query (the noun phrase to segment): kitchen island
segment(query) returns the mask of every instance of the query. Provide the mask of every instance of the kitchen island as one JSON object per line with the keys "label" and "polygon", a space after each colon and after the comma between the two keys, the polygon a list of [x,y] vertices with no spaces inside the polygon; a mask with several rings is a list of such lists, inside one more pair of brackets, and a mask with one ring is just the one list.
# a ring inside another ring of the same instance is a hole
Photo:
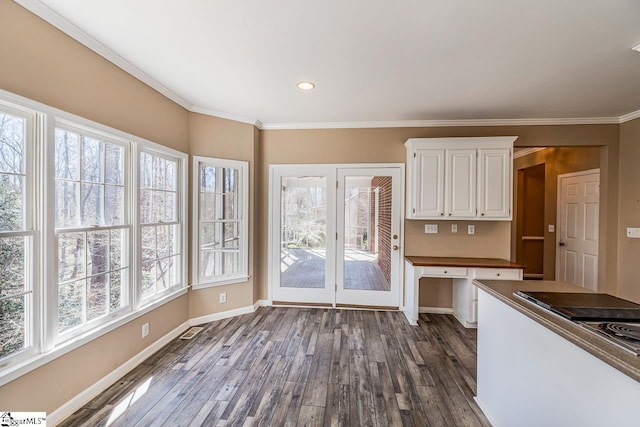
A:
{"label": "kitchen island", "polygon": [[478,290],[477,402],[495,427],[510,426],[637,426],[640,419],[640,358],[622,349],[600,336],[575,323],[513,295],[517,291],[586,292],[585,289],[559,282],[539,281],[506,281],[474,280]]}

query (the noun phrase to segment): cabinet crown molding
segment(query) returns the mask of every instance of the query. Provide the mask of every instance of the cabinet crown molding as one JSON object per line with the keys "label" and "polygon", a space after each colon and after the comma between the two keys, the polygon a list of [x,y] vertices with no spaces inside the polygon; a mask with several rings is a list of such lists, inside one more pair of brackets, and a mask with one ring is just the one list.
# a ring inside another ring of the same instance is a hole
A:
{"label": "cabinet crown molding", "polygon": [[449,137],[427,138],[409,138],[405,143],[406,149],[415,148],[422,146],[432,148],[446,149],[447,148],[481,148],[485,149],[498,148],[512,148],[518,136],[497,136],[493,137]]}

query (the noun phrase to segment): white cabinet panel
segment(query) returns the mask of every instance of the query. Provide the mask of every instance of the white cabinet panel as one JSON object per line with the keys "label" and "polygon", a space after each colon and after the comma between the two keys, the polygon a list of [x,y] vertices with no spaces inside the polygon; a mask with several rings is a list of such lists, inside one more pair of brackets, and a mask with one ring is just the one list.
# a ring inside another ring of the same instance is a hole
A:
{"label": "white cabinet panel", "polygon": [[474,218],[476,215],[476,149],[457,149],[455,150],[446,150],[446,166],[445,166],[447,177],[445,181],[445,208],[447,217],[454,218]]}
{"label": "white cabinet panel", "polygon": [[439,217],[444,216],[444,179],[445,181],[444,164],[445,150],[416,150],[414,161],[416,165],[415,172],[415,195],[416,199],[411,213],[417,217]]}
{"label": "white cabinet panel", "polygon": [[511,155],[511,149],[480,149],[478,152],[478,212],[480,217],[491,218],[511,219],[512,168]]}

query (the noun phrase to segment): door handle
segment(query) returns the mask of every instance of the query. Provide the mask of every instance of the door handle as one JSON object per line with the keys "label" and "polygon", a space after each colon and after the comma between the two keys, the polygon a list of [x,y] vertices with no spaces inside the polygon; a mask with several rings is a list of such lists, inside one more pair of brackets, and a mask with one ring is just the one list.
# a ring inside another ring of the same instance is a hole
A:
{"label": "door handle", "polygon": [[393,250],[396,251],[400,248],[399,247],[398,245],[393,245]]}
{"label": "door handle", "polygon": [[565,242],[560,241],[559,244],[559,246],[566,246]]}

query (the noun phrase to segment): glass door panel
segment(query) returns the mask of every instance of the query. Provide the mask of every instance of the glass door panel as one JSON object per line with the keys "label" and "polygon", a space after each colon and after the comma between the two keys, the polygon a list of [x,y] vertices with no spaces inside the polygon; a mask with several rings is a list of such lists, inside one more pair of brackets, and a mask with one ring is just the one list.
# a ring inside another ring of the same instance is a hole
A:
{"label": "glass door panel", "polygon": [[399,186],[401,176],[399,168],[359,168],[338,170],[338,240],[337,289],[336,302],[340,304],[370,306],[399,307],[399,281],[397,272],[400,265],[400,244],[401,208]]}
{"label": "glass door panel", "polygon": [[271,263],[272,299],[277,302],[304,302],[333,304],[335,284],[335,185],[328,185],[336,180],[333,169],[320,166],[310,166],[302,168],[293,166],[281,166],[272,170],[272,196],[271,205],[273,222],[272,227],[272,259]]}

